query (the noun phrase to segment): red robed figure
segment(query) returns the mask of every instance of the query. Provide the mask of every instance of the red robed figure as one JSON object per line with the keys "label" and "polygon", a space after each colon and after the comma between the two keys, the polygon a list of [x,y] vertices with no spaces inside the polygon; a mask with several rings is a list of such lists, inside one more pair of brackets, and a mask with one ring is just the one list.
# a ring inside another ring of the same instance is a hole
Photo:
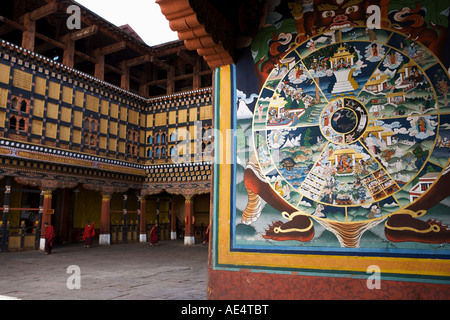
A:
{"label": "red robed figure", "polygon": [[46,254],[50,254],[51,252],[51,248],[53,245],[53,241],[55,237],[55,234],[54,227],[50,225],[47,223],[44,224],[46,228],[45,231],[45,237],[44,235],[45,241],[45,252]]}
{"label": "red robed figure", "polygon": [[85,247],[90,247],[88,246],[92,245],[92,240],[95,234],[95,223],[92,223],[92,226],[89,222],[87,223],[86,223],[83,235],[83,239],[85,243]]}

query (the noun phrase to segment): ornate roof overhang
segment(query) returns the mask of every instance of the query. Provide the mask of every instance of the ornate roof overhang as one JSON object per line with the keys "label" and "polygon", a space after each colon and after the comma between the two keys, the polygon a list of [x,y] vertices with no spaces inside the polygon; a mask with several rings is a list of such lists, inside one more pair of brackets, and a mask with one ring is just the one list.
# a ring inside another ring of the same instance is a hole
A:
{"label": "ornate roof overhang", "polygon": [[186,48],[190,50],[197,50],[198,54],[203,57],[208,64],[210,68],[214,68],[234,63],[235,47],[235,30],[232,23],[212,4],[208,1],[188,0],[156,0],[169,23],[171,29],[178,33],[179,39],[184,41]]}

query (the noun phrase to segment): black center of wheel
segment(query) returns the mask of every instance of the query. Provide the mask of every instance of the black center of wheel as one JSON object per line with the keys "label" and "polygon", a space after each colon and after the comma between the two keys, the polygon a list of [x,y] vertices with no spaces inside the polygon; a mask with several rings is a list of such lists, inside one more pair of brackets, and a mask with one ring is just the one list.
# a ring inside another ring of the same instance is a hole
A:
{"label": "black center of wheel", "polygon": [[339,133],[345,134],[350,132],[357,126],[358,122],[357,116],[353,110],[348,108],[343,108],[333,113],[331,120],[331,125],[333,129],[334,130]]}

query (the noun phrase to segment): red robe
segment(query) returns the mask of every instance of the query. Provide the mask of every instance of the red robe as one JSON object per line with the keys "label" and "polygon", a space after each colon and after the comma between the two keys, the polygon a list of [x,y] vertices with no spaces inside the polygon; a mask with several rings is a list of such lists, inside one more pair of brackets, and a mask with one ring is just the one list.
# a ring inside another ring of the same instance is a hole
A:
{"label": "red robe", "polygon": [[93,238],[95,234],[95,223],[94,223],[91,225],[86,224],[85,227],[83,235],[83,240],[86,240],[88,238]]}
{"label": "red robe", "polygon": [[151,231],[151,244],[157,244],[158,242],[157,228],[158,227],[154,226]]}
{"label": "red robe", "polygon": [[45,238],[48,242],[50,246],[51,248],[53,244],[53,242],[55,235],[54,227],[50,225],[49,224],[46,228],[45,233]]}

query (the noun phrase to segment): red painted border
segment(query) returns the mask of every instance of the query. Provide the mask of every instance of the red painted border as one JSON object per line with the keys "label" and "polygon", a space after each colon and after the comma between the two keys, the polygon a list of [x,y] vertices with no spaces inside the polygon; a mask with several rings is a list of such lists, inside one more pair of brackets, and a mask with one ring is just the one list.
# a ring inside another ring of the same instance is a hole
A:
{"label": "red painted border", "polygon": [[213,270],[210,268],[208,274],[208,289],[207,298],[211,300],[450,300],[450,285],[440,284],[393,281],[381,280],[381,289],[368,290],[366,279],[342,278],[309,276],[262,273],[252,272],[248,270],[226,271]]}

